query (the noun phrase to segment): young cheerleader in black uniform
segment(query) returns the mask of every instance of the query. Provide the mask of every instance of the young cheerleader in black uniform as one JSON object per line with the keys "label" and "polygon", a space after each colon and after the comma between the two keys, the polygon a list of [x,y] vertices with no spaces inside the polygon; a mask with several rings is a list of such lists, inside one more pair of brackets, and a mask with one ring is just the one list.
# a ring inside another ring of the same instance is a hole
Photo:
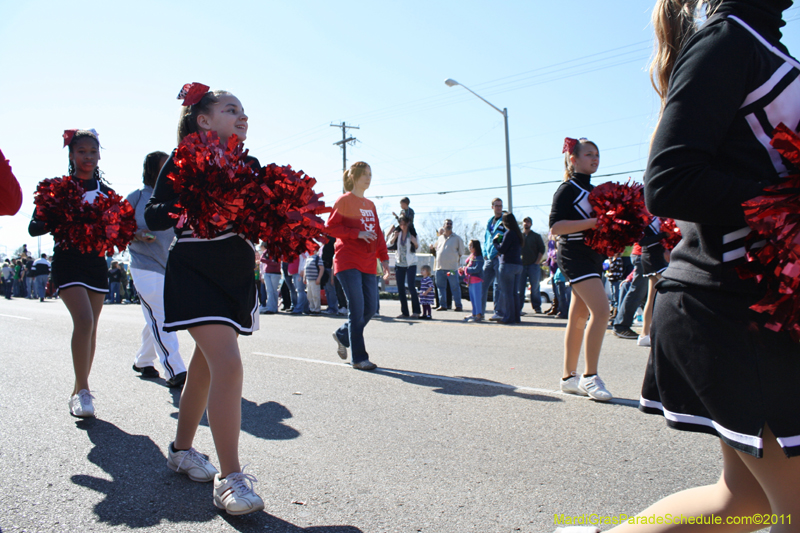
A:
{"label": "young cheerleader in black uniform", "polygon": [[[237,339],[239,334],[249,335],[258,328],[258,304],[253,272],[254,245],[232,231],[230,226],[214,239],[195,238],[191,228],[176,229],[176,238],[168,256],[164,286],[165,331],[188,330],[196,342],[181,398],[176,439],[169,445],[168,466],[198,482],[214,481],[213,503],[234,516],[264,509],[263,501],[253,490],[254,476],[243,473],[239,462],[238,445],[241,422],[241,406],[243,371]],[[242,142],[246,138],[248,119],[240,102],[234,95],[224,91],[203,92],[193,104],[184,106],[178,130],[178,141],[192,133],[215,131],[224,146],[234,133]],[[148,228],[157,231],[175,226],[178,196],[167,176],[178,169],[171,157],[161,171],[144,215]],[[191,446],[205,408],[220,463],[220,473]],[[259,168],[258,160],[248,157],[248,163],[255,169]]]}
{"label": "young cheerleader in black uniform", "polygon": [[[74,247],[66,247],[61,243],[55,242],[51,273],[52,281],[69,312],[73,321],[73,331],[71,343],[75,382],[69,401],[70,413],[77,417],[94,417],[95,411],[88,381],[94,357],[96,344],[97,324],[108,288],[107,267],[104,257],[95,252],[83,253]],[[96,132],[85,130],[69,130],[64,133],[65,146],[69,146],[69,174],[72,179],[79,179],[84,191],[84,201],[91,204],[98,195],[108,195],[111,190],[102,180],[98,167],[100,145]],[[29,226],[30,236],[39,236],[54,230],[34,214]]]}
{"label": "young cheerleader in black uniform", "polygon": [[[720,524],[705,525],[704,531],[752,531],[771,525],[771,532],[797,531],[800,512],[800,408],[796,387],[800,377],[800,345],[785,332],[776,333],[764,327],[767,317],[750,309],[766,292],[754,279],[742,280],[735,270],[744,260],[744,240],[748,232],[741,203],[760,195],[764,187],[792,173],[769,143],[774,128],[781,122],[795,129],[800,122],[800,99],[796,98],[800,66],[781,42],[782,12],[792,4],[790,0],[721,0],[708,4],[708,19],[695,34],[697,1],[658,0],[653,19],[659,43],[651,72],[662,101],[661,118],[654,137],[645,178],[645,195],[648,208],[655,215],[675,218],[683,235],[657,288],[651,339],[652,347],[640,400],[642,411],[662,415],[674,429],[712,434],[720,439],[723,467],[719,482],[670,495],[640,513],[640,517],[664,516],[720,518]],[[698,528],[685,522],[645,526],[635,520],[613,529],[614,533],[680,531]],[[741,522],[756,517],[758,522]]]}
{"label": "young cheerleader in black uniform", "polygon": [[[609,302],[602,283],[603,263],[605,258],[584,243],[584,231],[595,227],[597,222],[587,198],[593,187],[590,182],[591,175],[597,170],[599,163],[599,151],[596,144],[586,139],[575,140],[567,138],[564,145],[565,161],[565,180],[554,195],[550,218],[550,232],[558,237],[558,265],[571,284],[572,294],[565,337],[564,373],[560,385],[562,392],[587,395],[596,400],[607,401],[612,398],[603,381],[597,374],[599,356],[609,317]],[[582,341],[585,345],[585,370],[580,379],[575,375]]]}

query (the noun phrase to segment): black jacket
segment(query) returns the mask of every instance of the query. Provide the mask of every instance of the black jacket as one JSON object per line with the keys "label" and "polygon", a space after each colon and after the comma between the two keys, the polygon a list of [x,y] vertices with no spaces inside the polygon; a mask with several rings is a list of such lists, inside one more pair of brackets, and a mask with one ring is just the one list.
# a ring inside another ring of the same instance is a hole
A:
{"label": "black jacket", "polygon": [[773,130],[781,121],[795,130],[800,122],[800,99],[791,96],[785,88],[800,76],[800,66],[780,43],[781,12],[792,3],[787,0],[727,0],[687,43],[679,55],[670,81],[666,105],[652,143],[645,179],[645,197],[648,208],[654,215],[676,219],[684,238],[672,253],[670,266],[663,276],[689,285],[729,291],[760,292],[754,280],[741,280],[734,269],[744,261],[744,238],[749,232],[744,221],[742,202],[759,195],[765,185],[775,182],[790,171],[768,142]]}

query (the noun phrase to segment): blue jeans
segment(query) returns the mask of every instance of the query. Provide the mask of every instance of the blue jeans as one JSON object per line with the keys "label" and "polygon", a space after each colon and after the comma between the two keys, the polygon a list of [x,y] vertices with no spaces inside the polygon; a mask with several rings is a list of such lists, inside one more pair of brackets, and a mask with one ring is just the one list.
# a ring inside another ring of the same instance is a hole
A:
{"label": "blue jeans", "polygon": [[519,290],[519,308],[520,312],[524,305],[526,283],[530,280],[531,290],[531,295],[530,300],[532,308],[537,311],[541,311],[541,297],[539,285],[541,280],[541,268],[539,264],[533,264],[529,265],[523,265],[521,274]]}
{"label": "blue jeans", "polygon": [[266,311],[277,313],[278,311],[278,302],[279,294],[278,289],[281,277],[280,274],[274,273],[265,273],[263,279],[267,297],[266,300]]}
{"label": "blue jeans", "polygon": [[401,305],[401,312],[403,316],[409,316],[408,305],[406,295],[406,285],[411,298],[413,313],[419,315],[421,312],[418,294],[415,284],[417,266],[413,265],[406,267],[395,266],[396,281]]}
{"label": "blue jeans", "polygon": [[609,281],[610,289],[611,294],[610,301],[612,307],[617,308],[620,302],[619,293],[621,292],[619,291],[621,280],[614,281]]}
{"label": "blue jeans", "polygon": [[459,279],[458,275],[451,272],[448,277],[448,270],[437,270],[435,273],[435,281],[439,299],[440,307],[447,308],[447,284],[451,285],[450,286],[454,307],[458,309],[462,308],[461,296]]}
{"label": "blue jeans", "polygon": [[113,281],[109,283],[109,291],[106,298],[106,302],[117,303],[121,303],[121,295],[120,291],[121,287],[121,283],[117,281]]}
{"label": "blue jeans", "polygon": [[484,316],[487,304],[489,287],[494,281],[493,294],[494,308],[497,313],[498,309],[498,302],[500,291],[499,283],[497,277],[497,273],[499,266],[499,257],[490,260],[485,258],[483,274],[483,285],[481,313]]}
{"label": "blue jeans", "polygon": [[638,308],[647,297],[648,284],[643,275],[643,269],[641,255],[632,255],[631,258],[634,269],[634,276],[629,288],[618,306],[618,313],[614,323],[614,329],[620,331],[630,327],[632,325],[635,313]]}
{"label": "blue jeans", "polygon": [[553,285],[555,295],[558,302],[558,306],[559,316],[567,318],[569,314],[569,308],[571,300],[571,287],[568,287],[565,282],[555,282]]}
{"label": "blue jeans", "polygon": [[[293,282],[291,276],[285,276],[281,279],[288,290],[290,297],[290,305],[288,306],[289,310],[293,310],[296,305],[297,299],[297,294],[294,288]],[[285,302],[283,307],[286,307]]]}
{"label": "blue jeans", "polygon": [[296,295],[296,299],[293,312],[297,314],[309,312],[307,296],[305,290],[305,285],[302,280],[302,276],[300,273],[292,275],[292,284]]}
{"label": "blue jeans", "polygon": [[27,275],[25,279],[27,292],[26,297],[30,298],[34,298],[35,297],[34,290],[34,284],[35,278],[29,275]]}
{"label": "blue jeans", "polygon": [[365,346],[363,332],[365,327],[375,313],[378,299],[377,289],[378,287],[375,274],[366,274],[354,269],[349,269],[337,273],[336,275],[343,289],[348,305],[348,320],[336,330],[336,335],[340,342],[351,349],[353,363],[358,363],[369,359]]}
{"label": "blue jeans", "polygon": [[472,317],[477,316],[481,314],[482,296],[482,282],[477,282],[475,283],[470,283],[468,286],[469,297],[471,302],[472,308]]}
{"label": "blue jeans", "polygon": [[520,312],[518,291],[521,283],[521,277],[523,268],[521,264],[504,263],[499,266],[498,276],[499,280],[501,297],[499,303],[498,313],[502,318],[503,323],[516,323],[520,322]]}
{"label": "blue jeans", "polygon": [[332,272],[331,272],[327,283],[324,288],[327,301],[328,309],[333,313],[338,313],[339,310],[337,293],[335,285],[335,278]]}
{"label": "blue jeans", "polygon": [[266,290],[265,285],[263,280],[258,281],[258,295],[259,303],[260,307],[266,307]]}
{"label": "blue jeans", "polygon": [[49,276],[45,274],[37,276],[33,279],[35,290],[35,296],[41,299],[45,298],[46,292],[46,287]]}

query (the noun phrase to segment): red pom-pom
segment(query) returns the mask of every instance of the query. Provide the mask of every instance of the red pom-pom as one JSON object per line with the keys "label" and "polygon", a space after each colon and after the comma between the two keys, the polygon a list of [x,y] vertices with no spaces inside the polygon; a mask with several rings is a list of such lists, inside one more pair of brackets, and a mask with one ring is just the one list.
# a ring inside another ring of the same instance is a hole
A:
{"label": "red pom-pom", "polygon": [[639,184],[631,184],[630,179],[626,184],[607,182],[595,187],[589,195],[588,199],[594,210],[597,220],[597,227],[585,232],[585,243],[603,256],[610,257],[615,254],[623,252],[625,248],[641,240],[646,227],[652,219],[644,204],[643,187]]}
{"label": "red pom-pom", "polygon": [[92,236],[97,248],[104,252],[109,256],[113,255],[115,246],[119,251],[124,250],[133,239],[136,231],[137,225],[135,218],[135,210],[128,201],[112,191],[107,195],[99,195],[91,205],[96,209],[98,216],[98,222],[92,227],[95,232]]}
{"label": "red pom-pom", "polygon": [[230,224],[235,232],[254,242],[264,240],[270,257],[291,261],[304,251],[312,252],[318,248],[315,240],[322,241],[324,224],[318,215],[331,211],[320,199],[323,194],[314,192],[315,179],[293,169],[289,166],[268,165],[257,171],[245,164],[241,145],[234,135],[224,148],[215,132],[188,135],[180,144],[174,160],[179,171],[168,176],[179,195],[178,205],[185,211],[179,218],[178,227],[189,226],[198,238],[213,238]]}
{"label": "red pom-pom", "polygon": [[98,195],[91,205],[83,200],[84,190],[78,179],[65,176],[61,178],[45,179],[38,185],[34,197],[36,208],[36,216],[53,235],[55,242],[64,249],[76,248],[83,253],[92,253],[113,255],[115,246],[119,251],[124,250],[133,238],[136,228],[134,209],[125,199],[113,192],[108,195]]}
{"label": "red pom-pom", "polygon": [[[747,263],[738,267],[737,272],[744,279],[753,278],[766,284],[767,290],[765,297],[750,307],[755,311],[768,314],[770,318],[764,327],[777,332],[787,331],[795,341],[800,341],[800,176],[790,176],[780,183],[766,187],[763,195],[744,202],[743,206],[746,222],[753,231],[747,236],[745,246]],[[785,158],[794,164],[800,166],[800,137],[781,123],[776,130],[771,143]]]}
{"label": "red pom-pom", "polygon": [[[316,179],[305,174],[301,171],[295,171],[289,166],[270,164],[261,169],[257,176],[258,185],[256,189],[263,192],[262,200],[248,203],[242,216],[254,240],[259,239],[264,240],[269,256],[290,262],[303,252],[313,253],[319,246],[318,242],[324,242],[324,223],[319,215],[332,211],[321,199],[323,193],[316,193],[313,189]],[[260,201],[267,208],[260,218],[251,213],[258,212]]]}
{"label": "red pom-pom", "polygon": [[214,238],[232,222],[241,203],[253,181],[254,170],[245,163],[242,147],[235,135],[231,136],[227,146],[223,146],[216,132],[202,133],[190,134],[181,141],[174,157],[174,161],[178,170],[168,175],[175,191],[179,194],[178,207],[183,208],[183,214],[179,216],[177,225],[179,229],[187,225],[192,229],[194,236],[205,239]]}
{"label": "red pom-pom", "polygon": [[676,224],[675,220],[670,218],[662,218],[661,221],[660,231],[664,233],[665,237],[661,241],[662,246],[667,250],[672,250],[679,243],[682,238],[680,230]]}

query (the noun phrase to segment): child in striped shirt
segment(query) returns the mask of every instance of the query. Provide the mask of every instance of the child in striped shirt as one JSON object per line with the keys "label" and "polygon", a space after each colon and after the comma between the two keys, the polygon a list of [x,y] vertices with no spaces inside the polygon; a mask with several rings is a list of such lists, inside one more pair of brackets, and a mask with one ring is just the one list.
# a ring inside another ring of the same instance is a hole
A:
{"label": "child in striped shirt", "polygon": [[321,257],[321,247],[319,252],[310,257],[306,260],[303,275],[303,280],[307,288],[308,301],[310,314],[316,315],[321,313],[321,288],[320,284],[325,270]]}
{"label": "child in striped shirt", "polygon": [[419,297],[422,308],[422,314],[421,319],[429,320],[432,319],[431,312],[432,305],[434,302],[434,285],[431,276],[431,268],[427,265],[423,265],[420,270],[422,277],[420,288]]}

